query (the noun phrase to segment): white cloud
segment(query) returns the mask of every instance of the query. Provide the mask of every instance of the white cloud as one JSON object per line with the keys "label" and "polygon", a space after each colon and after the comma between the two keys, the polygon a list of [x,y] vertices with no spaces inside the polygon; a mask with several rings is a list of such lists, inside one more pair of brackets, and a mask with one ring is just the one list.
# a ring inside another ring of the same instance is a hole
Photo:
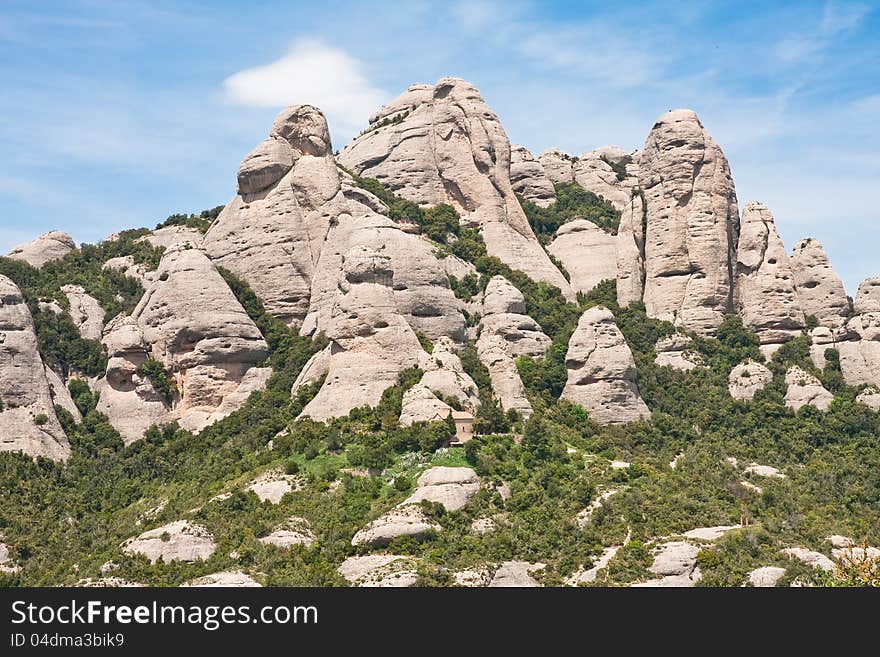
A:
{"label": "white cloud", "polygon": [[870,7],[863,4],[847,4],[832,2],[828,2],[824,8],[822,21],[820,27],[822,34],[832,36],[844,31],[855,28],[870,11]]}
{"label": "white cloud", "polygon": [[312,39],[298,40],[286,55],[271,63],[237,72],[223,81],[223,85],[230,100],[239,104],[258,107],[281,107],[292,104],[305,103],[315,105],[326,114],[332,131],[347,137],[352,136],[365,125],[369,116],[390,98],[389,94],[374,86],[365,76],[361,62],[342,50]]}

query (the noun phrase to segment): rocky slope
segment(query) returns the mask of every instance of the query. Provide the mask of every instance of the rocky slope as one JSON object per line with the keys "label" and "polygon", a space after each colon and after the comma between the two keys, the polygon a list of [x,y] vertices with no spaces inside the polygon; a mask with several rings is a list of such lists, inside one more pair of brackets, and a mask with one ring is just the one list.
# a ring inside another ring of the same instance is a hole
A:
{"label": "rocky slope", "polygon": [[[744,206],[741,221],[727,158],[692,111],[677,109],[656,120],[641,151],[604,147],[573,157],[554,149],[537,156],[510,144],[499,120],[471,84],[446,77],[433,85],[414,85],[371,118],[364,132],[335,155],[321,110],[302,104],[281,111],[265,139],[239,164],[235,197],[221,210],[172,217],[154,230],[122,231],[94,249],[52,232],[0,259],[0,449],[1,453],[0,583],[122,585],[554,586],[559,585],[717,586],[815,584],[825,577],[846,578],[844,549],[870,559],[880,538],[875,471],[880,465],[880,279],[866,278],[851,305],[819,242],[802,239],[788,255],[768,207],[754,201]],[[429,232],[428,210],[441,203],[460,224]],[[451,447],[450,415],[477,435],[464,448]],[[578,212],[564,212],[575,190]]]}

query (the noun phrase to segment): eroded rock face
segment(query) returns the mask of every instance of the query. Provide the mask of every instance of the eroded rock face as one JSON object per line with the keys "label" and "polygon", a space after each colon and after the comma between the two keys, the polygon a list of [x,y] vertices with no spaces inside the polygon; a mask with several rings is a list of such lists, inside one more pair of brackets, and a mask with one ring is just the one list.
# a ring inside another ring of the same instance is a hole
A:
{"label": "eroded rock face", "polygon": [[570,275],[570,286],[577,292],[588,292],[603,280],[617,278],[618,237],[605,231],[591,221],[584,219],[576,219],[562,225],[556,232],[555,240],[548,246],[548,251],[561,262]]}
{"label": "eroded rock face", "polygon": [[650,412],[639,394],[636,382],[636,368],[632,354],[615,322],[611,311],[598,305],[586,311],[581,317],[577,328],[570,339],[566,360],[568,379],[561,397],[583,406],[588,412],[592,420],[600,424],[621,424],[649,418]]}
{"label": "eroded rock face", "polygon": [[770,370],[762,364],[749,360],[734,367],[728,377],[728,388],[732,398],[739,400],[752,400],[757,392],[762,389],[772,380],[773,376]]}
{"label": "eroded rock face", "polygon": [[473,85],[457,78],[443,78],[434,85],[415,84],[371,117],[370,128],[343,149],[338,158],[340,163],[361,175],[377,179],[401,196],[423,205],[451,204],[466,222],[480,227],[490,255],[496,256],[513,268],[524,272],[536,280],[548,282],[558,287],[569,297],[574,296],[568,284],[546,255],[535,237],[515,196],[510,180],[511,152],[509,141],[498,119]]}
{"label": "eroded rock face", "polygon": [[784,400],[786,405],[796,411],[806,405],[811,405],[822,411],[827,410],[834,396],[824,388],[817,378],[796,366],[791,366],[785,375],[787,390]]}
{"label": "eroded rock face", "polygon": [[249,371],[268,355],[268,346],[259,331],[203,251],[184,242],[167,250],[162,258],[156,277],[132,314],[154,359],[160,362],[173,377],[180,396],[173,409],[174,416],[184,428],[195,431],[202,429],[228,396],[237,390]]}
{"label": "eroded rock face", "polygon": [[70,304],[70,316],[79,331],[82,338],[93,340],[101,340],[105,313],[97,300],[86,292],[80,285],[64,285],[60,289],[66,296]]}
{"label": "eroded rock face", "polygon": [[875,411],[880,411],[880,392],[875,388],[868,388],[861,393],[856,397],[856,401],[865,405]]}
{"label": "eroded rock face", "polygon": [[122,272],[125,276],[138,280],[144,288],[154,277],[154,272],[148,270],[145,265],[135,263],[133,255],[121,256],[108,259],[101,268],[104,269],[110,269]]}
{"label": "eroded rock face", "polygon": [[776,229],[773,216],[767,207],[759,203],[752,202],[746,205],[742,215],[736,265],[735,307],[742,318],[744,325],[756,332],[762,344],[781,343],[800,333],[805,325],[804,313],[800,305],[790,262],[781,239]]}
{"label": "eroded rock face", "polygon": [[575,158],[557,148],[552,148],[543,152],[538,156],[538,160],[541,164],[546,174],[552,183],[565,183],[574,181],[574,166]]}
{"label": "eroded rock face", "polygon": [[494,276],[488,284],[484,295],[482,324],[483,332],[488,331],[501,337],[506,342],[508,350],[514,356],[542,357],[553,342],[532,318],[525,314],[526,309],[523,294],[503,276]]}
{"label": "eroded rock face", "polygon": [[525,390],[513,357],[509,352],[507,342],[501,337],[489,331],[484,331],[480,336],[476,344],[476,349],[480,360],[488,369],[494,397],[505,412],[513,408],[525,418],[531,417],[532,408],[526,396]]}
{"label": "eroded rock face", "polygon": [[0,274],[0,403],[0,451],[19,451],[34,457],[43,456],[58,461],[67,459],[70,454],[70,446],[54,410],[52,394],[44,365],[39,353],[31,314],[19,289],[9,278]]}
{"label": "eroded rock face", "polygon": [[19,245],[10,250],[6,257],[26,262],[38,269],[48,262],[61,259],[68,253],[76,249],[76,244],[70,236],[61,231],[50,231],[27,243]]}
{"label": "eroded rock face", "polygon": [[280,548],[286,548],[298,545],[309,547],[313,544],[316,538],[310,528],[307,520],[295,516],[290,518],[266,536],[259,539],[261,543],[268,545],[273,545]]}
{"label": "eroded rock face", "polygon": [[842,281],[833,269],[820,242],[812,238],[797,241],[791,253],[790,262],[800,304],[804,314],[816,317],[820,325],[832,328],[839,328],[844,324],[848,311],[848,302]]}
{"label": "eroded rock face", "polygon": [[238,193],[225,207],[204,238],[205,249],[214,261],[247,281],[272,315],[293,327],[298,327],[308,311],[312,281],[325,237],[331,224],[347,211],[347,203],[341,188],[326,121],[319,110],[309,105],[297,105],[286,108],[278,115],[267,138],[243,160],[238,173]]}
{"label": "eroded rock face", "polygon": [[699,568],[696,564],[700,547],[685,541],[671,541],[658,546],[655,551],[653,563],[649,568],[651,572],[660,576],[656,579],[634,585],[634,587],[692,587],[702,578]]}
{"label": "eroded rock face", "polygon": [[[606,146],[581,154],[573,164],[573,180],[585,189],[610,202],[616,209],[622,211],[628,204],[632,196],[633,188],[638,185],[638,165],[632,154],[613,146]],[[619,176],[612,164],[621,169],[623,176]]]}
{"label": "eroded rock face", "polygon": [[138,369],[148,359],[149,349],[141,328],[135,319],[129,316],[119,315],[108,323],[102,340],[109,357],[105,377],[98,382],[100,396],[96,410],[104,414],[121,435],[126,445],[138,440],[150,426],[164,424],[170,421],[169,416],[170,408],[166,401],[155,389],[148,377],[138,373]]}
{"label": "eroded rock face", "polygon": [[644,299],[648,315],[703,334],[712,334],[733,306],[733,268],[739,225],[736,195],[728,163],[722,151],[706,131],[692,110],[674,110],[660,117],[649,134],[640,159],[639,181],[647,203],[647,231],[645,247],[646,277]]}
{"label": "eroded rock face", "polygon": [[190,562],[208,558],[215,550],[216,546],[210,533],[201,525],[193,524],[185,520],[179,520],[145,532],[123,544],[123,551],[127,554],[141,554],[147,557],[152,563],[156,563],[160,558],[167,562],[176,560]]}
{"label": "eroded rock face", "polygon": [[399,375],[404,369],[424,364],[429,356],[423,351],[412,328],[398,311],[392,288],[393,274],[389,263],[391,258],[383,252],[365,247],[355,247],[346,253],[341,265],[342,279],[338,282],[342,296],[335,301],[330,312],[328,336],[331,340],[326,378],[320,390],[304,409],[301,416],[320,421],[346,414],[355,407],[377,405],[384,390],[396,383]]}
{"label": "eroded rock face", "polygon": [[510,180],[514,192],[529,201],[541,207],[547,207],[556,201],[556,194],[552,183],[545,172],[541,163],[523,146],[511,145]]}
{"label": "eroded rock face", "polygon": [[626,307],[635,302],[642,300],[645,275],[645,239],[643,222],[645,218],[645,204],[641,194],[634,194],[621,212],[621,219],[618,229],[616,251],[617,264],[616,285],[618,302],[621,307]]}

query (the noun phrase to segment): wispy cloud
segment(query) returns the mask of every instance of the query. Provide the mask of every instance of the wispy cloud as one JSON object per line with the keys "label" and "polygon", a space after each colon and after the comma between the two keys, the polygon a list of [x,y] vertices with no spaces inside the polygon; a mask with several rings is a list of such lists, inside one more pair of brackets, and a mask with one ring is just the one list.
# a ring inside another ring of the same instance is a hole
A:
{"label": "wispy cloud", "polygon": [[871,10],[870,6],[862,4],[831,2],[825,2],[821,17],[818,22],[804,30],[804,34],[783,39],[776,45],[775,52],[779,59],[786,63],[795,63],[819,54],[831,46],[835,39],[858,27]]}
{"label": "wispy cloud", "polygon": [[304,103],[315,105],[325,112],[332,129],[348,138],[356,133],[358,128],[365,125],[367,117],[390,98],[389,94],[373,85],[366,77],[362,63],[343,50],[313,39],[305,39],[296,42],[286,55],[270,63],[238,72],[222,81],[228,97],[233,102],[249,106],[281,108],[286,105]]}

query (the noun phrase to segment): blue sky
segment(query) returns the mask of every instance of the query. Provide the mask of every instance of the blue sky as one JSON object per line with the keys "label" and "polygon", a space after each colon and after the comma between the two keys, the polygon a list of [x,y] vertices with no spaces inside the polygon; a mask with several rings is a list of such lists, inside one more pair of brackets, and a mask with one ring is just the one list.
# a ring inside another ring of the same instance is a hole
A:
{"label": "blue sky", "polygon": [[359,131],[373,110],[411,84],[453,75],[473,81],[500,117],[512,141],[537,152],[554,145],[574,154],[605,144],[640,148],[656,116],[674,107],[693,107],[729,157],[741,204],[756,199],[770,206],[788,248],[801,236],[822,240],[851,295],[862,278],[880,274],[880,205],[880,2],[706,2],[702,3],[506,2],[189,2],[82,0],[51,2],[4,0],[0,13],[0,217],[0,252],[55,227],[66,230],[78,241],[95,241],[121,228],[155,224],[171,213],[197,211],[225,202],[234,194],[237,163],[267,132],[274,115],[285,103],[310,102],[326,110],[337,149]]}

